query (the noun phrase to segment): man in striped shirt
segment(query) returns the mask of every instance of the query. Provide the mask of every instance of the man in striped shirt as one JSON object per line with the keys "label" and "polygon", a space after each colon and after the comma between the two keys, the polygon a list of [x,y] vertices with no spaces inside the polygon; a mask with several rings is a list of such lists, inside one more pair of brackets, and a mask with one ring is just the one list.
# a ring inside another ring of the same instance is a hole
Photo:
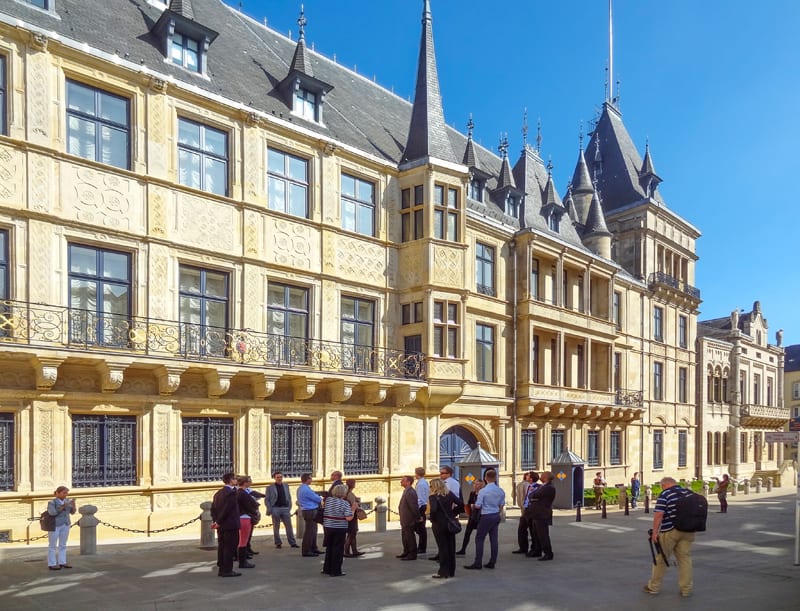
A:
{"label": "man in striped shirt", "polygon": [[662,491],[656,501],[651,535],[653,543],[660,543],[663,553],[658,555],[649,581],[644,587],[644,591],[650,594],[658,594],[667,567],[664,558],[668,558],[674,554],[678,567],[678,583],[681,596],[686,597],[691,595],[693,585],[692,572],[691,545],[695,537],[694,532],[685,532],[677,530],[673,524],[677,510],[676,501],[686,492],[677,483],[675,479],[670,477],[666,477],[661,480]]}

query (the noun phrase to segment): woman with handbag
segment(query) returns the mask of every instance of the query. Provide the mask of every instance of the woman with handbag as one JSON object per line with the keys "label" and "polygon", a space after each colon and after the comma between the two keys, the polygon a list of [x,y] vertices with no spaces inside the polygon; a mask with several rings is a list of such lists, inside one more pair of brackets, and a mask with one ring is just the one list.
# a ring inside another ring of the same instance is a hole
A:
{"label": "woman with handbag", "polygon": [[342,571],[344,545],[348,529],[348,523],[354,519],[354,513],[357,508],[356,504],[348,503],[345,498],[348,490],[346,484],[339,484],[332,487],[331,495],[325,499],[324,508],[324,525],[327,539],[324,563],[322,573],[333,577],[346,575]]}
{"label": "woman with handbag", "polygon": [[48,502],[47,511],[49,515],[54,516],[54,530],[48,532],[48,565],[50,570],[58,570],[72,568],[67,562],[66,553],[67,542],[71,525],[70,515],[76,512],[74,499],[67,499],[69,488],[60,485],[54,492],[54,498]]}
{"label": "woman with handbag", "polygon": [[440,479],[432,479],[430,483],[429,512],[432,531],[438,547],[439,571],[431,577],[438,579],[454,577],[455,569],[456,534],[460,531],[460,524],[457,519],[455,510],[460,504],[458,498],[449,491],[444,481]]}
{"label": "woman with handbag", "polygon": [[348,522],[348,530],[345,541],[344,552],[344,557],[358,557],[364,555],[364,552],[360,552],[357,548],[357,536],[358,530],[359,512],[363,514],[363,510],[359,508],[360,498],[355,495],[353,491],[356,484],[356,480],[352,478],[348,478],[345,482],[348,490],[347,495],[345,498],[350,504],[356,507],[354,519]]}

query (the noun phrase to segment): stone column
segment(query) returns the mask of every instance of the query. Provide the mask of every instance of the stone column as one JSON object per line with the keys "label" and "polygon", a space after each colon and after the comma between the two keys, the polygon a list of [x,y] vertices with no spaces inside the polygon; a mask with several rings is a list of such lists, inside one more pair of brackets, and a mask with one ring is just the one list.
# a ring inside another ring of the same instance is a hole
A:
{"label": "stone column", "polygon": [[80,534],[80,555],[95,555],[97,552],[97,539],[96,528],[99,522],[95,515],[97,511],[97,507],[92,505],[85,505],[78,508],[81,517],[79,522]]}

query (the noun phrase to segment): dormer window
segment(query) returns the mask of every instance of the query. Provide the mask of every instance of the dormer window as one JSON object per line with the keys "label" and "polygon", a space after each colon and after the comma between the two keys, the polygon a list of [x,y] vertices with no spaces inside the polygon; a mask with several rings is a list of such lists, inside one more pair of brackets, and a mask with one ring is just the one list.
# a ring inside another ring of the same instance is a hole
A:
{"label": "dormer window", "polygon": [[549,214],[548,220],[548,225],[549,229],[555,232],[559,231],[560,222],[560,218],[558,214],[554,211]]}
{"label": "dormer window", "polygon": [[50,8],[51,0],[24,0],[29,4],[35,7],[45,10],[49,10]]}
{"label": "dormer window", "polygon": [[519,213],[519,199],[515,194],[509,193],[506,199],[505,213],[509,216],[517,218]]}
{"label": "dormer window", "polygon": [[309,121],[318,121],[318,107],[317,102],[318,96],[313,92],[298,85],[294,97],[293,113]]}
{"label": "dormer window", "polygon": [[473,178],[469,184],[469,197],[474,200],[479,202],[483,202],[483,181],[477,178]]}
{"label": "dormer window", "polygon": [[172,37],[170,47],[170,58],[173,63],[194,72],[200,72],[200,44],[197,40],[193,39],[188,36],[175,32]]}

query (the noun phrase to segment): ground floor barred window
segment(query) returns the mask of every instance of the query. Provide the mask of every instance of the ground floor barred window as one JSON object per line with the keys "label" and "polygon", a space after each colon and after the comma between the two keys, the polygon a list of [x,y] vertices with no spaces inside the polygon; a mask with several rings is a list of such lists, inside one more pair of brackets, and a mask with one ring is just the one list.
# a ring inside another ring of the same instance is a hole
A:
{"label": "ground floor barred window", "polygon": [[219,480],[223,474],[234,471],[233,464],[233,441],[234,421],[230,418],[182,418],[182,424],[183,442],[182,447],[182,476],[184,482],[213,481]]}
{"label": "ground floor barred window", "polygon": [[0,490],[13,490],[15,485],[14,476],[14,418],[12,413],[0,413]]}
{"label": "ground floor barred window", "polygon": [[349,475],[374,474],[379,472],[379,449],[378,444],[379,438],[378,423],[346,422],[344,432],[344,472]]}
{"label": "ground floor barred window", "polygon": [[99,416],[72,415],[72,487],[99,487],[135,485],[137,472],[137,422],[134,416]]}
{"label": "ground floor barred window", "polygon": [[280,471],[286,478],[299,477],[303,473],[312,472],[312,422],[305,420],[272,420],[272,431],[271,468],[272,472]]}

